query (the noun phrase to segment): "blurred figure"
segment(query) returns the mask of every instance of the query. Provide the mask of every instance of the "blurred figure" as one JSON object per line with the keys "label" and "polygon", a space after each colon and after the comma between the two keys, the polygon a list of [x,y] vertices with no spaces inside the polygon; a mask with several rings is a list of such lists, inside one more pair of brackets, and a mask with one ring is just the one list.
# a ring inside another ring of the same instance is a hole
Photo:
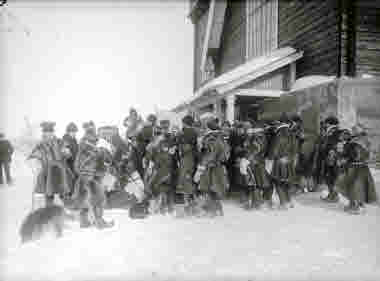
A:
{"label": "blurred figure", "polygon": [[66,132],[62,138],[64,144],[68,151],[68,155],[66,158],[66,162],[71,171],[75,177],[76,178],[74,166],[74,163],[79,149],[78,144],[76,137],[77,131],[78,133],[78,128],[75,123],[71,122],[66,128]]}
{"label": "blurred figure", "polygon": [[136,136],[143,125],[143,121],[141,117],[138,114],[136,109],[132,108],[131,108],[128,116],[125,118],[123,124],[125,128],[126,126],[126,138],[129,139],[133,140]]}
{"label": "blurred figure", "polygon": [[147,147],[149,143],[153,140],[155,135],[156,135],[157,125],[157,118],[154,114],[150,114],[147,118],[146,124],[143,127],[138,133],[136,137],[138,158],[138,166],[137,168],[139,173],[142,178],[144,177],[144,169],[145,169],[147,165],[146,161],[143,161],[143,160],[145,156]]}
{"label": "blurred figure", "polygon": [[184,196],[185,209],[186,207],[190,214],[193,212],[193,202],[196,190],[196,187],[193,182],[193,175],[195,171],[196,166],[197,154],[197,141],[198,135],[197,131],[193,128],[194,120],[191,115],[186,115],[182,120],[182,130],[178,137],[178,161],[179,165],[178,182],[176,188],[176,194]]}
{"label": "blurred figure", "polygon": [[4,134],[0,132],[0,186],[4,184],[3,177],[3,168],[4,170],[7,184],[12,186],[12,180],[10,170],[10,165],[14,149],[12,145],[9,140],[6,139]]}
{"label": "blurred figure", "polygon": [[[364,208],[366,203],[372,203],[378,200],[376,189],[373,177],[368,166],[370,152],[366,132],[358,126],[355,126],[352,130],[352,137],[343,139],[345,142],[343,148],[342,158],[340,165],[344,167],[345,171],[343,182],[341,185],[341,191],[346,195],[349,200],[349,204],[343,209],[347,212],[353,214],[360,214]],[[347,134],[349,134],[348,130]]]}
{"label": "blurred figure", "polygon": [[[99,229],[108,228],[113,226],[113,222],[104,221],[103,214],[106,197],[104,188],[101,184],[101,180],[105,173],[105,155],[98,142],[99,140],[96,131],[96,127],[93,121],[83,123],[83,129],[85,130],[85,134],[80,141],[78,153],[75,162],[75,169],[79,176],[76,185],[74,196],[74,198],[79,201],[81,200],[85,202],[80,211],[80,224],[81,228],[89,227],[93,224]],[[86,197],[83,200],[82,197]]]}

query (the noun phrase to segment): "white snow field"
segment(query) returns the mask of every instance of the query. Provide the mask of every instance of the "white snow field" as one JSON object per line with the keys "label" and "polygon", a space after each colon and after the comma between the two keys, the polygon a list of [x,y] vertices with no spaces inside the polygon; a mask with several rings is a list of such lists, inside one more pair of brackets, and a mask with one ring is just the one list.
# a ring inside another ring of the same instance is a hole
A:
{"label": "white snow field", "polygon": [[[116,224],[114,228],[104,230],[88,229],[82,230],[75,221],[64,233],[64,237],[59,239],[48,238],[21,246],[18,230],[22,220],[31,208],[32,175],[21,154],[16,152],[13,164],[13,171],[16,181],[14,186],[0,188],[1,221],[0,260],[0,280],[47,280],[51,281],[90,280],[270,280],[344,280],[359,281],[380,280],[380,209],[378,205],[368,206],[365,215],[353,216],[343,213],[343,203],[328,205],[319,201],[320,193],[308,193],[296,197],[296,207],[288,211],[244,211],[230,201],[225,203],[225,216],[212,219],[200,218],[176,219],[169,216],[155,216],[142,220],[131,220],[125,210],[111,210],[106,212],[106,219],[114,219]],[[380,173],[374,171],[378,180],[377,188],[380,184]]]}

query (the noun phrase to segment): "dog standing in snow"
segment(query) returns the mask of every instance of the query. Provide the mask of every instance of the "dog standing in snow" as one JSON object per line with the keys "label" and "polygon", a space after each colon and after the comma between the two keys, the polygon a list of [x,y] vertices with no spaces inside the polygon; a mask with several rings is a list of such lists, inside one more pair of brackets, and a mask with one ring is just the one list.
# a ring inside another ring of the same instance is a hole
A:
{"label": "dog standing in snow", "polygon": [[50,205],[52,206],[43,207],[29,213],[22,223],[19,233],[21,237],[21,242],[24,243],[38,240],[42,238],[46,235],[52,235],[57,238],[61,237],[63,234],[63,229],[67,227],[67,222],[74,221],[74,216],[66,212],[64,208],[60,206],[56,205]]}

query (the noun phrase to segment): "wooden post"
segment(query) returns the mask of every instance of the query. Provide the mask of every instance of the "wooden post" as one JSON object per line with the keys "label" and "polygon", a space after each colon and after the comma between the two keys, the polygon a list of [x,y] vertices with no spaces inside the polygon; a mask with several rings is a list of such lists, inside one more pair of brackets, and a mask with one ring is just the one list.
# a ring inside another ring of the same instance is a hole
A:
{"label": "wooden post", "polygon": [[235,116],[235,95],[230,95],[226,97],[226,118],[230,123],[234,122]]}

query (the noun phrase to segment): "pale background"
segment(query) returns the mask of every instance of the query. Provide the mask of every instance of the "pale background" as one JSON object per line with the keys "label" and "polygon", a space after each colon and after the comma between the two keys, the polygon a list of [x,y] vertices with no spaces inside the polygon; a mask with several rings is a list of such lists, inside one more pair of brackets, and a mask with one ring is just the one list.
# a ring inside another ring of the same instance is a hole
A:
{"label": "pale background", "polygon": [[[28,116],[32,123],[37,124],[44,119],[56,121],[58,135],[62,134],[68,122],[73,121],[80,125],[85,121],[92,119],[99,125],[119,125],[128,112],[130,107],[134,106],[145,116],[157,109],[170,109],[192,94],[193,29],[190,20],[186,17],[189,5],[187,1],[80,1],[76,3],[69,1],[43,1],[9,0],[7,9],[16,17],[13,21],[1,15],[0,50],[0,129],[11,137],[18,136],[25,126],[24,116]],[[10,27],[14,30],[10,32],[3,30]]]}

